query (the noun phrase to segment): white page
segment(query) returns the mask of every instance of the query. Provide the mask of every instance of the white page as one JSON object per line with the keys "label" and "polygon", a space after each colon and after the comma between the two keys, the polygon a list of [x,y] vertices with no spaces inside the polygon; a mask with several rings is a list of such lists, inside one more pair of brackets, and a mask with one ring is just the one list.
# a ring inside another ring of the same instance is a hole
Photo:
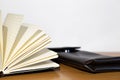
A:
{"label": "white page", "polygon": [[[43,49],[29,57],[26,58],[22,60],[20,59],[22,61],[19,61],[19,59],[16,60],[12,65],[9,66],[16,65],[19,64],[17,65],[21,64],[32,61],[36,61],[41,59],[42,58],[51,56],[56,55],[57,55],[57,53],[45,48]],[[18,60],[19,62],[16,64],[15,64],[17,61]],[[24,56],[20,57],[23,58],[24,58]]]}
{"label": "white page", "polygon": [[[19,49],[23,48],[23,44],[24,46],[25,44],[32,36],[33,35],[39,30],[40,33],[42,31],[38,29],[37,26],[30,24],[22,24],[21,28],[22,27],[26,27],[27,29],[23,36],[22,36],[20,40],[12,52],[10,57],[9,60],[10,61],[15,54],[16,56],[16,54],[19,50]],[[27,45],[27,44],[26,43],[26,45]],[[20,54],[20,53],[19,52],[19,54]]]}
{"label": "white page", "polygon": [[40,38],[32,44],[29,46],[23,51],[22,51],[20,55],[24,54],[27,55],[27,54],[24,53],[29,53],[33,51],[35,51],[33,50],[40,46],[46,42],[50,42],[51,41],[49,37],[47,36],[42,36],[44,37]]}
{"label": "white page", "polygon": [[12,14],[8,14],[5,20],[4,25],[6,28],[7,26],[7,39],[5,51],[4,61],[4,65],[5,64],[7,60],[12,47],[16,39],[16,37],[17,35],[23,20],[23,16],[21,15]]}
{"label": "white page", "polygon": [[[32,36],[31,37],[27,42],[27,44],[26,42],[24,46],[22,46],[22,48],[17,51],[16,54],[17,55],[21,54],[22,52],[26,52],[24,51],[28,49],[27,48],[31,47],[35,47],[31,44],[35,44],[33,43],[37,42],[38,39],[45,34],[45,32],[40,30],[39,30]],[[27,34],[29,34],[28,32]]]}
{"label": "white page", "polygon": [[43,62],[48,60],[53,59],[58,57],[57,53],[52,51],[45,51],[47,52],[43,52],[42,55],[40,51],[40,56],[38,53],[37,57],[35,56],[32,57],[34,58],[31,57],[25,60],[20,62],[19,64],[15,64],[15,65],[8,68],[15,69],[22,67],[27,66],[38,63]]}
{"label": "white page", "polygon": [[38,47],[32,50],[29,51],[31,52],[22,53],[22,55],[18,58],[14,57],[17,59],[13,59],[14,61],[12,63],[11,62],[9,66],[11,66],[23,60],[24,59],[25,59],[34,54],[40,51],[44,48],[46,47],[44,46],[47,46],[50,41],[49,39],[48,41],[44,42],[43,43],[39,45],[39,44],[36,46]]}
{"label": "white page", "polygon": [[2,70],[3,58],[3,30],[2,25],[2,21],[1,10],[0,12],[0,72]]}
{"label": "white page", "polygon": [[34,70],[38,69],[39,70],[43,70],[47,68],[54,68],[52,67],[56,68],[59,67],[59,64],[58,64],[54,62],[49,60],[50,61],[46,61],[41,63],[37,63],[37,64],[24,67],[23,67],[19,69],[8,70],[4,71],[4,74],[10,74],[12,72],[19,71],[30,70]]}
{"label": "white page", "polygon": [[[44,42],[44,39],[45,39],[49,37],[47,35],[45,36],[46,37],[39,40],[39,39],[42,35],[46,34],[43,31],[38,34],[38,35],[33,38],[30,41],[28,41],[28,43],[24,45],[24,48],[22,47],[17,53],[15,53],[15,55],[13,56],[14,58],[11,59],[11,62],[8,63],[8,65],[11,64],[13,62],[14,63],[14,60],[16,61],[15,59],[19,60],[17,58],[22,55],[24,55],[23,58],[24,56],[27,56],[25,53],[28,53],[28,50],[30,55],[32,55],[32,53],[30,53],[30,51],[32,52],[32,51],[34,51],[34,50],[36,47],[41,47],[41,49],[44,48],[43,44],[44,45],[43,41]],[[48,41],[47,41],[48,44],[50,42],[50,39],[48,39]],[[34,43],[33,45],[32,43]],[[47,45],[46,43],[45,45]],[[35,43],[37,43],[35,44]],[[42,44],[40,45],[40,44]],[[28,45],[26,46],[26,45]],[[21,51],[23,51],[21,52]],[[27,35],[26,35],[27,36]],[[25,54],[25,55],[24,54]],[[7,65],[6,66],[7,66]]]}

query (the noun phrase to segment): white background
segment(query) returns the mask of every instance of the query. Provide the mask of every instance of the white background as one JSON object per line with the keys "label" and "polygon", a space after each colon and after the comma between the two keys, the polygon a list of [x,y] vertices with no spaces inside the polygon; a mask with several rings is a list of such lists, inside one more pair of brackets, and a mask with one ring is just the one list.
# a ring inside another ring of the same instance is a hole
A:
{"label": "white background", "polygon": [[25,17],[24,22],[40,25],[40,28],[47,32],[52,38],[52,42],[50,45],[50,47],[54,47],[71,46],[81,46],[83,50],[94,51],[120,51],[120,0],[0,0],[0,10],[1,8],[3,15],[3,19],[7,13],[12,13],[23,14]]}

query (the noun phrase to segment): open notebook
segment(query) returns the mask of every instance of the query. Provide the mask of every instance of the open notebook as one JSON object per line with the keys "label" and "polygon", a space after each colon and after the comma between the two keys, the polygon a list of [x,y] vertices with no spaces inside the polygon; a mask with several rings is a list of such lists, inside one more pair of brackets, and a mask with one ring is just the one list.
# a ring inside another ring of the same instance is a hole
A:
{"label": "open notebook", "polygon": [[22,23],[23,19],[23,15],[12,14],[8,14],[3,24],[2,25],[1,16],[1,11],[0,14],[0,70],[3,75],[13,74],[20,73],[28,72],[33,71],[44,70],[54,68],[60,67],[58,66],[60,65],[50,60],[58,57],[57,53],[45,48],[51,41],[50,37],[43,31],[39,29],[36,25],[26,24],[24,24]]}

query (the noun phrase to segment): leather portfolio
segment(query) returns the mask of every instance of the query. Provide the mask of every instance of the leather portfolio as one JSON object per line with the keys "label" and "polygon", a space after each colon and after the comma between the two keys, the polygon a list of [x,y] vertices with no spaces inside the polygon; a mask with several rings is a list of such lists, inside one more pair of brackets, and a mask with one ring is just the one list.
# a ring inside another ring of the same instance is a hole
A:
{"label": "leather portfolio", "polygon": [[59,55],[58,62],[71,66],[78,69],[94,73],[102,72],[115,71],[120,71],[120,56],[113,57],[100,54],[92,52],[87,51],[79,50],[79,47],[59,47],[57,48],[48,48],[51,50],[58,52]]}

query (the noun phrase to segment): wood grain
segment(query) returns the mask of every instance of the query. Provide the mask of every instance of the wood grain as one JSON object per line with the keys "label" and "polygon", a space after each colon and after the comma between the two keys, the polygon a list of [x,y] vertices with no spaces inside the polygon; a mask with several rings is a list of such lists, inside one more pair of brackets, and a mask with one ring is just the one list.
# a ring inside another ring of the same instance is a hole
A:
{"label": "wood grain", "polygon": [[[99,73],[95,74],[82,71],[68,66],[61,64],[59,65],[61,66],[60,70],[53,71],[43,72],[28,74],[15,75],[3,77],[0,78],[0,80],[120,80],[120,72],[113,72]],[[114,56],[120,56],[120,52],[114,53],[116,52],[109,53],[107,52],[103,53],[102,51],[102,54]]]}

